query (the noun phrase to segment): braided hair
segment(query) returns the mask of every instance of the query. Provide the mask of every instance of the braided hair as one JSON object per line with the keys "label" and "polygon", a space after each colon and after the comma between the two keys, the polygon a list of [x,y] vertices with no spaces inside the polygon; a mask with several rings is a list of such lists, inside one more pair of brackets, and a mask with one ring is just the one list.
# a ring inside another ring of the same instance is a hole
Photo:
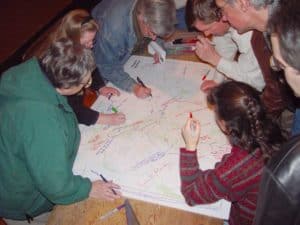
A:
{"label": "braided hair", "polygon": [[279,150],[281,145],[285,140],[278,125],[268,117],[260,100],[259,92],[252,87],[244,83],[233,81],[223,83],[211,91],[207,98],[209,104],[213,106],[218,120],[223,120],[225,123],[225,132],[229,139],[231,145],[244,149],[250,153],[259,148],[263,155],[264,159],[268,160],[275,152]]}

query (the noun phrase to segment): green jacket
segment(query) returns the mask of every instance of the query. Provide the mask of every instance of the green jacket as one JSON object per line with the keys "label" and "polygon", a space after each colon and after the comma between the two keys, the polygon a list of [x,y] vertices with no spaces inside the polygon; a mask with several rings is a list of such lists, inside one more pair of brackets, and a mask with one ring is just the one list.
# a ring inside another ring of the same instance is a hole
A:
{"label": "green jacket", "polygon": [[41,70],[37,60],[32,59],[28,61],[10,69],[3,74],[0,81],[0,217],[16,219],[25,219],[25,215],[35,216],[52,209],[54,204],[70,204],[87,198],[91,188],[91,182],[86,178],[79,176],[75,176],[72,172],[72,168],[78,148],[80,139],[80,134],[77,123],[76,117],[69,105],[65,97],[60,95],[50,83]]}

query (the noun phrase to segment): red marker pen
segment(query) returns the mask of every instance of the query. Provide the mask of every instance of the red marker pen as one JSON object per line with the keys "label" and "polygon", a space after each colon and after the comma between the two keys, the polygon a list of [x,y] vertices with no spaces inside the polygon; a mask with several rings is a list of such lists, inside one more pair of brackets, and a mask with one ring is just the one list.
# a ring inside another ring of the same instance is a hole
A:
{"label": "red marker pen", "polygon": [[208,70],[204,75],[203,73],[202,81],[206,79],[208,74],[210,73],[210,69],[208,69]]}
{"label": "red marker pen", "polygon": [[[196,127],[195,122],[196,121],[192,120],[190,126],[191,126],[191,130],[194,131],[195,131]],[[193,117],[192,112],[190,112],[189,115],[190,119],[194,118]]]}

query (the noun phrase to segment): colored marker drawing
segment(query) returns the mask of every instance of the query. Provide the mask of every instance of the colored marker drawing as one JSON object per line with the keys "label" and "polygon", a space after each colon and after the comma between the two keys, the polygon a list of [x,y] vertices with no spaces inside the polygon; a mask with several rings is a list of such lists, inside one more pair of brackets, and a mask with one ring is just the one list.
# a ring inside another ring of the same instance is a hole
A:
{"label": "colored marker drawing", "polygon": [[213,168],[215,163],[219,161],[223,155],[231,150],[225,137],[215,123],[213,112],[207,107],[205,95],[200,91],[201,75],[209,69],[209,65],[185,61],[167,60],[162,64],[153,64],[153,59],[149,57],[132,56],[125,66],[125,70],[135,79],[138,75],[152,90],[152,98],[138,99],[132,94],[121,91],[121,96],[109,99],[100,96],[93,108],[103,112],[111,112],[111,106],[117,107],[118,111],[126,114],[127,121],[119,126],[105,126],[97,125],[88,127],[80,126],[82,133],[82,139],[79,151],[73,169],[76,174],[80,174],[93,180],[99,179],[98,174],[104,173],[108,180],[112,180],[121,186],[121,190],[124,196],[142,200],[202,214],[222,218],[228,218],[230,205],[227,201],[220,201],[213,204],[191,207],[186,204],[180,192],[179,161],[179,148],[185,145],[181,136],[181,130],[191,111],[193,118],[200,120],[201,128],[201,135],[198,150],[198,158],[201,169]]}

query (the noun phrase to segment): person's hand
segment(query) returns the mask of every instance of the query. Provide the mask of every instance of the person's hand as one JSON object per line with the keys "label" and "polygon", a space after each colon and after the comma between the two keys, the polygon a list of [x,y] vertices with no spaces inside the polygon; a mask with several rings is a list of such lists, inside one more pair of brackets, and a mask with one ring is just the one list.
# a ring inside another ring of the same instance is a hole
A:
{"label": "person's hand", "polygon": [[156,52],[153,56],[154,64],[156,64],[160,63],[159,54],[157,53]]}
{"label": "person's hand", "polygon": [[100,124],[112,125],[116,125],[123,124],[126,120],[126,115],[120,112],[116,112],[118,113],[114,113],[108,114],[100,113],[99,116],[97,123]]}
{"label": "person's hand", "polygon": [[[98,180],[93,182],[92,183],[92,187],[89,194],[89,197],[96,198],[102,200],[114,201],[115,200],[121,197],[121,194],[119,190],[120,188],[120,186],[110,181],[106,183],[103,181]],[[116,193],[115,195],[112,190],[112,188]]]}
{"label": "person's hand", "polygon": [[195,151],[197,147],[199,141],[200,135],[200,125],[199,121],[192,118],[188,118],[185,125],[182,129],[182,136],[185,142],[186,150]]}
{"label": "person's hand", "polygon": [[204,80],[200,86],[200,88],[203,92],[208,93],[210,90],[218,85],[214,80],[205,80],[205,82]]}
{"label": "person's hand", "polygon": [[107,86],[100,88],[99,90],[99,94],[108,97],[106,98],[110,98],[112,96],[119,96],[120,94],[119,90],[115,89],[117,88],[109,87],[105,87]]}
{"label": "person's hand", "polygon": [[139,84],[135,84],[133,88],[133,93],[139,98],[146,98],[151,95],[151,89],[146,87],[143,87],[143,86]]}
{"label": "person's hand", "polygon": [[202,60],[209,63],[214,66],[217,66],[221,58],[219,54],[216,51],[210,40],[204,37],[199,36],[198,39],[199,40],[196,44],[196,48],[195,52],[198,57]]}
{"label": "person's hand", "polygon": [[270,66],[273,71],[278,71],[282,70],[279,63],[274,57],[273,54],[270,58]]}

